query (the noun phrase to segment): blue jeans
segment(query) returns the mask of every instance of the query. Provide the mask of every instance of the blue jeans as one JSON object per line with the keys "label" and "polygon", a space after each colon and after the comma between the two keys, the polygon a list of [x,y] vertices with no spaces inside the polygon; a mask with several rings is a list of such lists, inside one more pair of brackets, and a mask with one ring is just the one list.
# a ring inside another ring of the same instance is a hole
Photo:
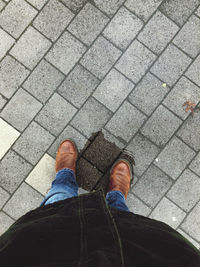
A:
{"label": "blue jeans", "polygon": [[[40,207],[48,204],[62,200],[73,197],[78,196],[78,185],[76,181],[74,172],[71,169],[65,168],[57,172],[55,180],[52,183],[51,189],[49,191],[40,205]],[[123,194],[119,191],[111,191],[107,193],[106,197],[106,201],[109,206],[122,210],[126,211],[130,211],[129,210],[125,202],[125,198]]]}

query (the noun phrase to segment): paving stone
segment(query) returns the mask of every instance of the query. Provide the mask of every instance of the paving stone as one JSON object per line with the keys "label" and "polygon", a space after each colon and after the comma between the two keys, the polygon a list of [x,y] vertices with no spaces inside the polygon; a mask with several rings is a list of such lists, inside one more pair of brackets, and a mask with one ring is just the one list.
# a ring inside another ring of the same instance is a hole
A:
{"label": "paving stone", "polygon": [[105,13],[109,16],[110,16],[110,17],[114,15],[118,8],[123,4],[124,0],[111,0],[107,1],[103,0],[93,0],[94,4]]}
{"label": "paving stone", "polygon": [[2,109],[7,102],[7,101],[1,94],[0,96],[0,111]]}
{"label": "paving stone", "polygon": [[113,143],[118,147],[121,149],[125,148],[126,143],[121,142],[121,140],[119,141],[115,136],[110,133],[105,129],[104,128],[101,130],[104,135],[104,138],[112,143]]}
{"label": "paving stone", "polygon": [[127,149],[131,151],[134,155],[135,161],[136,162],[135,167],[135,174],[141,176],[144,172],[149,166],[153,160],[157,155],[159,152],[159,148],[157,147],[143,136],[139,133],[131,140],[131,141],[127,147]]}
{"label": "paving stone", "polygon": [[169,19],[159,11],[158,10],[146,25],[140,34],[139,33],[138,39],[147,46],[154,52],[158,54],[160,54],[177,32],[179,28],[174,22]]}
{"label": "paving stone", "polygon": [[187,212],[189,212],[199,200],[200,190],[200,178],[188,169],[186,169],[181,175],[176,182],[172,187],[167,194],[167,197],[174,201],[177,205]]}
{"label": "paving stone", "polygon": [[2,10],[5,5],[5,3],[1,0],[0,1],[0,12]]}
{"label": "paving stone", "polygon": [[27,0],[28,2],[38,9],[41,9],[47,1],[48,0]]}
{"label": "paving stone", "polygon": [[129,94],[128,100],[135,106],[145,113],[145,114],[150,115],[158,105],[163,99],[169,90],[169,87],[163,87],[163,83],[150,73],[147,73],[137,86],[134,89],[130,95]]}
{"label": "paving stone", "polygon": [[0,93],[6,97],[6,98],[10,98],[29,74],[29,71],[23,66],[18,62],[16,60],[9,56],[7,56],[1,61],[0,66]]}
{"label": "paving stone", "polygon": [[39,100],[44,103],[47,101],[47,100],[56,89],[57,87],[61,82],[64,78],[65,76],[51,65],[47,62],[44,60],[42,60],[37,67],[36,67],[28,78],[22,86]]}
{"label": "paving stone", "polygon": [[80,63],[84,66],[95,75],[99,78],[102,79],[106,74],[121,54],[121,51],[116,48],[109,42],[104,38],[102,37],[98,37],[98,38],[84,56],[81,60]]}
{"label": "paving stone", "polygon": [[107,75],[105,78],[97,88],[93,94],[93,95],[96,99],[102,103],[114,113],[117,109],[122,103],[127,96],[131,91],[133,89],[134,85],[120,73],[116,70],[112,69]]}
{"label": "paving stone", "polygon": [[1,29],[0,30],[0,41],[1,39],[0,44],[0,60],[4,57],[7,52],[11,47],[14,44],[15,40],[15,39],[11,37],[11,36]]}
{"label": "paving stone", "polygon": [[200,18],[200,6],[196,11],[196,16],[197,14]]}
{"label": "paving stone", "polygon": [[170,44],[160,57],[158,59],[155,63],[151,69],[151,73],[152,72],[158,77],[165,82],[171,86],[175,83],[185,70],[187,68],[191,61],[191,59],[181,51],[172,44]]}
{"label": "paving stone", "polygon": [[129,142],[132,137],[138,130],[145,120],[146,116],[144,115],[129,103],[130,102],[125,101],[122,105],[117,111],[111,119],[106,125],[105,128],[111,132],[111,133],[117,137],[121,138],[127,142]]}
{"label": "paving stone", "polygon": [[75,13],[79,13],[78,12],[84,5],[87,1],[88,0],[61,0],[61,2],[67,6],[69,8]]}
{"label": "paving stone", "polygon": [[11,0],[5,8],[0,15],[0,26],[12,35],[13,37],[18,38],[32,20],[36,15],[37,11],[26,2],[21,0]]}
{"label": "paving stone", "polygon": [[80,131],[88,137],[92,134],[91,133],[95,132],[101,129],[109,119],[111,117],[112,113],[112,112],[107,109],[93,98],[91,96],[76,115],[70,124]]}
{"label": "paving stone", "polygon": [[192,101],[192,103],[198,104],[200,97],[200,89],[194,84],[184,77],[181,77],[181,78],[178,82],[170,92],[163,102],[164,105],[166,106],[184,120],[188,117],[191,112],[192,111],[187,112],[185,111],[186,107],[183,107],[183,104],[188,100]]}
{"label": "paving stone", "polygon": [[55,135],[57,135],[61,132],[77,111],[72,105],[59,95],[55,93],[46,104],[39,113],[36,118],[36,121],[46,128],[48,130]]}
{"label": "paving stone", "polygon": [[22,183],[20,186],[7,203],[3,209],[3,211],[7,212],[7,213],[15,219],[17,220],[18,219],[25,214],[30,211],[38,207],[40,207],[39,206],[43,200],[43,198],[40,193],[39,193],[33,189],[28,185],[26,183]]}
{"label": "paving stone", "polygon": [[166,1],[163,1],[162,5],[160,6],[160,10],[170,17],[173,20],[180,26],[182,26],[194,10],[199,4],[199,0],[181,1],[183,0],[170,0]]}
{"label": "paving stone", "polygon": [[0,187],[0,208],[4,207],[3,206],[6,202],[10,196],[5,190]]}
{"label": "paving stone", "polygon": [[51,45],[51,42],[47,39],[45,37],[32,27],[30,26],[20,38],[12,49],[11,48],[10,54],[13,56],[27,67],[31,69],[34,68],[47,51]]}
{"label": "paving stone", "polygon": [[80,108],[97,86],[99,83],[98,79],[95,77],[93,75],[80,65],[77,65],[69,74],[65,80],[61,85],[58,90],[59,93],[68,100],[72,103],[78,108]]}
{"label": "paving stone", "polygon": [[143,25],[143,22],[133,14],[125,8],[121,7],[108,25],[103,32],[104,36],[106,37],[112,42],[122,49],[125,49],[136,36]]}
{"label": "paving stone", "polygon": [[85,194],[89,193],[89,191],[85,190],[84,189],[79,187],[78,191],[78,195]]}
{"label": "paving stone", "polygon": [[33,121],[23,133],[17,141],[13,147],[13,149],[26,159],[31,163],[35,165],[43,154],[53,141],[54,137],[48,132],[36,123]]}
{"label": "paving stone", "polygon": [[181,235],[187,239],[187,241],[188,241],[192,244],[198,249],[200,250],[200,244],[196,242],[196,241],[183,231],[179,228],[175,231],[178,231]]}
{"label": "paving stone", "polygon": [[6,121],[12,125],[20,131],[23,131],[30,122],[41,108],[42,104],[39,102],[28,93],[21,88],[20,88],[13,97],[3,110],[1,113],[1,117],[3,117]]}
{"label": "paving stone", "polygon": [[13,151],[9,150],[5,157],[1,160],[0,165],[0,178],[1,176],[0,184],[1,186],[11,193],[13,193],[19,185],[25,178],[30,171],[32,167],[32,166],[23,159]]}
{"label": "paving stone", "polygon": [[55,41],[70,22],[74,16],[74,14],[66,7],[63,4],[56,0],[50,0],[45,6],[35,20],[34,19],[33,25],[42,33],[53,41]]}
{"label": "paving stone", "polygon": [[87,45],[90,45],[103,29],[109,20],[102,12],[95,8],[92,4],[88,3],[84,6],[84,7],[79,13],[70,25],[69,24],[68,30]]}
{"label": "paving stone", "polygon": [[[56,175],[55,164],[55,160],[47,154],[45,154],[34,168],[30,174],[28,176],[25,181],[35,189],[45,196],[51,187],[51,184],[53,180],[54,180]],[[42,183],[41,181],[42,178]]]}
{"label": "paving stone", "polygon": [[172,184],[172,180],[170,178],[154,165],[151,165],[150,167],[145,173],[139,180],[136,184],[134,188],[134,194],[144,201],[145,201],[145,203],[152,207],[152,208],[156,206],[156,205],[163,196],[165,194]]}
{"label": "paving stone", "polygon": [[[161,104],[154,112],[142,128],[141,130],[142,134],[149,138],[150,139],[156,144],[159,146],[161,146],[165,145],[175,132],[182,122],[179,118],[174,115],[164,107]],[[167,127],[165,126],[170,126],[171,127]]]}
{"label": "paving stone", "polygon": [[200,86],[200,54],[194,61],[187,71],[186,74],[186,76],[194,82],[199,86]]}
{"label": "paving stone", "polygon": [[156,58],[156,56],[149,50],[136,40],[129,46],[129,47],[123,55],[119,60],[116,65],[116,68],[124,74],[130,79],[134,82],[136,83],[140,80],[147,70],[149,68]]}
{"label": "paving stone", "polygon": [[129,193],[127,198],[126,203],[130,211],[134,213],[134,214],[138,214],[144,216],[148,216],[151,211],[151,209],[135,196],[133,194]]}
{"label": "paving stone", "polygon": [[72,69],[86,50],[86,47],[69,33],[65,31],[54,45],[52,49],[50,50],[46,56],[47,60],[54,65],[59,69],[66,74]]}
{"label": "paving stone", "polygon": [[80,152],[84,147],[87,141],[87,139],[76,130],[72,127],[69,125],[68,125],[55,141],[50,148],[49,151],[48,151],[53,158],[56,158],[56,153],[61,142],[68,138],[74,140],[76,144],[80,155]]}
{"label": "paving stone", "polygon": [[161,221],[167,224],[173,228],[176,229],[182,221],[186,215],[186,213],[173,203],[171,201],[164,197],[161,201],[153,211],[149,217],[150,218],[160,221]]}
{"label": "paving stone", "polygon": [[195,158],[191,163],[189,166],[189,168],[193,171],[198,175],[200,176],[200,151]]}
{"label": "paving stone", "polygon": [[134,0],[128,0],[125,2],[125,6],[135,13],[137,15],[143,19],[145,21],[149,20],[148,19],[158,7],[162,1],[163,0],[144,0],[140,1]]}
{"label": "paving stone", "polygon": [[14,222],[14,220],[9,217],[9,216],[4,213],[5,212],[0,211],[0,226],[1,224],[0,232],[0,236],[5,232],[7,231],[5,230],[9,230],[8,229]]}

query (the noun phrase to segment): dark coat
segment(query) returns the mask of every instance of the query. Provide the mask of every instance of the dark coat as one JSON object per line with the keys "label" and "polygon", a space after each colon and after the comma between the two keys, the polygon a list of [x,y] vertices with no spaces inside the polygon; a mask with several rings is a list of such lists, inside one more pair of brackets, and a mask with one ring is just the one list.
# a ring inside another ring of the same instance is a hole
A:
{"label": "dark coat", "polygon": [[147,267],[200,267],[200,252],[188,241],[183,236],[166,224],[143,216],[124,211],[120,211],[113,208],[109,208],[105,201],[104,193],[100,190],[93,193],[87,194],[53,203],[45,206],[39,207],[29,212],[16,221],[0,238],[0,263],[2,267],[12,266],[23,267],[21,266],[54,267],[81,267],[104,267],[111,266],[116,267],[120,266]]}

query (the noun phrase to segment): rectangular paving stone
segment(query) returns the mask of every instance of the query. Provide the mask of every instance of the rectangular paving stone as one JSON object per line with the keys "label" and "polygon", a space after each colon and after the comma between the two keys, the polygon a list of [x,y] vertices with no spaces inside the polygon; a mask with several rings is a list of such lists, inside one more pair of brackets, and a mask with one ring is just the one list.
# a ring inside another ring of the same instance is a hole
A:
{"label": "rectangular paving stone", "polygon": [[45,6],[35,20],[34,19],[33,25],[42,33],[53,41],[55,41],[70,22],[74,16],[74,14],[66,7],[63,4],[56,0],[50,0]]}
{"label": "rectangular paving stone", "polygon": [[159,152],[160,151],[158,147],[157,147],[143,136],[139,133],[138,133],[129,144],[126,148],[133,153],[135,160],[135,174],[141,176],[144,172],[149,166],[153,160],[157,155]]}
{"label": "rectangular paving stone", "polygon": [[39,206],[43,200],[43,196],[35,190],[25,183],[22,183],[20,186],[7,203],[3,209],[3,211],[5,211],[6,212],[16,220],[28,212],[38,207],[40,207]]}
{"label": "rectangular paving stone", "polygon": [[155,77],[155,76],[148,72],[142,79],[129,96],[128,99],[131,103],[145,113],[145,114],[150,115],[163,99],[168,92],[169,91],[169,87],[163,87],[163,83]]}
{"label": "rectangular paving stone", "polygon": [[26,2],[21,0],[13,0],[8,3],[8,4],[4,9],[0,15],[0,26],[12,35],[14,38],[18,38],[32,20],[36,15],[37,11]]}
{"label": "rectangular paving stone", "polygon": [[104,138],[110,142],[115,144],[115,145],[121,149],[125,148],[126,144],[124,141],[124,143],[119,140],[112,134],[110,132],[103,128],[102,130],[101,128],[101,132],[104,134]]}
{"label": "rectangular paving stone", "polygon": [[191,59],[181,51],[172,44],[170,44],[160,57],[158,59],[153,66],[150,71],[162,80],[171,86],[175,83],[182,74],[186,68],[187,68],[191,61]]}
{"label": "rectangular paving stone", "polygon": [[33,121],[27,128],[20,137],[15,144],[14,143],[13,149],[17,152],[27,160],[34,165],[37,163],[40,158],[48,148],[50,146],[54,139],[54,137],[48,132],[36,123]]}
{"label": "rectangular paving stone", "polygon": [[126,203],[130,211],[134,213],[134,214],[138,214],[144,216],[148,216],[151,211],[151,209],[135,196],[133,194],[129,193],[127,198]]}
{"label": "rectangular paving stone", "polygon": [[33,95],[39,100],[44,103],[47,101],[47,100],[56,89],[57,87],[65,77],[64,75],[47,62],[43,59],[33,71],[26,81],[23,83],[23,87]]}
{"label": "rectangular paving stone", "polygon": [[20,88],[10,101],[6,106],[1,113],[1,117],[3,118],[20,131],[23,131],[30,122],[42,107],[42,104],[35,99],[31,95],[21,88]]}
{"label": "rectangular paving stone", "polygon": [[141,131],[143,135],[144,135],[150,139],[156,144],[159,146],[164,146],[172,136],[182,122],[179,118],[174,115],[164,107],[161,104],[154,112],[142,128]]}
{"label": "rectangular paving stone", "polygon": [[13,193],[19,185],[25,178],[32,168],[32,166],[12,150],[9,150],[5,157],[1,160],[0,165],[0,178],[1,176],[0,182],[0,186],[1,186],[8,191],[8,192]]}
{"label": "rectangular paving stone", "polygon": [[27,67],[31,69],[34,68],[47,51],[51,45],[51,42],[47,39],[40,33],[32,27],[30,25],[27,30],[25,32],[20,38],[12,49],[11,48],[10,54],[13,56]]}
{"label": "rectangular paving stone", "polygon": [[199,86],[200,86],[200,54],[194,61],[191,65],[187,71],[185,75]]}
{"label": "rectangular paving stone", "polygon": [[0,93],[6,97],[6,98],[10,98],[18,88],[28,75],[30,72],[22,65],[10,56],[6,56],[0,63]]}
{"label": "rectangular paving stone", "polygon": [[120,6],[123,4],[124,0],[111,0],[107,1],[103,0],[95,0],[93,1],[95,5],[96,6],[100,9],[110,17],[112,17]]}
{"label": "rectangular paving stone", "polygon": [[14,38],[13,38],[7,33],[1,29],[0,30],[0,41],[1,39],[0,46],[0,60],[4,57],[7,52],[11,47],[14,44],[15,40]]}
{"label": "rectangular paving stone", "polygon": [[172,184],[172,180],[170,178],[154,165],[151,165],[150,167],[145,173],[138,181],[136,184],[133,193],[141,199],[152,208],[156,206],[156,205],[163,196],[165,194]]}
{"label": "rectangular paving stone", "polygon": [[4,98],[1,94],[0,97],[0,111],[2,109],[7,102],[6,98]]}
{"label": "rectangular paving stone", "polygon": [[0,208],[4,207],[3,206],[9,198],[10,196],[5,190],[0,187]]}
{"label": "rectangular paving stone", "polygon": [[173,41],[174,45],[175,44],[184,51],[194,58],[195,57],[199,54],[200,50],[200,33],[199,35],[200,29],[200,19],[194,15],[186,22],[186,23],[177,35]]}
{"label": "rectangular paving stone", "polygon": [[11,218],[6,214],[2,211],[0,211],[0,226],[1,224],[0,232],[0,236],[6,231],[7,231],[10,226],[14,223],[14,220]]}
{"label": "rectangular paving stone", "polygon": [[101,80],[107,73],[112,66],[119,57],[121,55],[121,51],[113,46],[113,45],[104,38],[102,37],[98,37],[98,38],[86,53],[81,60],[80,63],[90,71],[97,77]]}
{"label": "rectangular paving stone", "polygon": [[108,25],[103,32],[103,35],[120,48],[125,49],[136,36],[143,25],[143,22],[133,14],[125,8],[121,7]]}
{"label": "rectangular paving stone", "polygon": [[140,80],[147,70],[149,68],[156,58],[156,56],[149,50],[136,40],[128,47],[128,48],[123,55],[116,64],[116,68],[124,74],[130,79],[134,82],[136,83]]}
{"label": "rectangular paving stone", "polygon": [[181,78],[178,82],[173,88],[162,103],[166,106],[184,120],[188,117],[191,111],[187,112],[185,111],[186,107],[183,107],[183,104],[188,100],[195,104],[198,104],[200,97],[200,88],[191,82],[186,78],[185,77],[181,77]]}
{"label": "rectangular paving stone", "polygon": [[89,72],[83,67],[81,65],[77,65],[69,74],[61,85],[58,89],[58,91],[61,95],[72,103],[78,108],[80,108],[90,95],[95,89],[99,83],[99,80]]}
{"label": "rectangular paving stone", "polygon": [[200,151],[194,159],[189,166],[189,168],[193,171],[198,175],[200,176]]}
{"label": "rectangular paving stone", "polygon": [[105,128],[111,132],[114,135],[121,138],[127,142],[129,142],[132,137],[138,130],[145,120],[146,116],[144,115],[128,102],[126,100],[122,105],[117,111],[111,119],[106,125]]}
{"label": "rectangular paving stone", "polygon": [[68,30],[79,39],[87,45],[90,45],[103,29],[109,20],[102,12],[95,8],[92,4],[88,3],[84,6],[84,7],[78,14],[72,22],[68,27]]}
{"label": "rectangular paving stone", "polygon": [[186,213],[183,211],[177,206],[172,202],[165,197],[164,197],[159,204],[158,204],[149,217],[150,218],[160,221],[161,221],[167,224],[173,228],[176,229],[186,216]]}
{"label": "rectangular paving stone", "polygon": [[200,7],[196,10],[195,14],[200,17]]}
{"label": "rectangular paving stone", "polygon": [[28,2],[38,9],[41,9],[47,1],[48,0],[27,0]]}
{"label": "rectangular paving stone", "polygon": [[179,228],[178,227],[177,231],[190,242],[192,243],[190,244],[193,244],[196,248],[200,250],[200,244],[196,242],[196,241],[183,231]]}
{"label": "rectangular paving stone", "polygon": [[0,1],[0,12],[2,10],[5,5],[5,3],[1,0]]}
{"label": "rectangular paving stone", "polygon": [[54,45],[52,49],[50,50],[46,56],[46,59],[56,67],[66,74],[71,70],[78,61],[82,55],[83,55],[86,50],[86,47],[69,33],[65,31]]}
{"label": "rectangular paving stone", "polygon": [[93,94],[93,95],[96,99],[102,103],[113,112],[115,112],[127,96],[130,93],[134,86],[134,84],[132,83],[116,70],[112,69],[107,75],[97,88]]}
{"label": "rectangular paving stone", "polygon": [[160,54],[177,32],[179,28],[176,24],[159,11],[157,11],[150,20],[145,26],[143,30],[139,33],[138,39],[147,46],[154,52],[158,54]]}
{"label": "rectangular paving stone", "polygon": [[56,93],[54,93],[54,94],[49,100],[38,114],[35,120],[39,123],[49,131],[55,135],[58,135],[64,128],[74,115],[76,113],[77,109],[74,107],[62,97]]}
{"label": "rectangular paving stone", "polygon": [[88,137],[94,132],[99,131],[105,124],[108,121],[112,114],[112,112],[107,109],[92,97],[91,96],[75,116],[70,124]]}
{"label": "rectangular paving stone", "polygon": [[79,13],[78,12],[84,5],[87,1],[88,0],[61,0],[61,2],[67,6],[69,8],[75,13]]}
{"label": "rectangular paving stone", "polygon": [[172,187],[167,194],[167,197],[174,201],[177,205],[187,212],[189,212],[199,200],[200,190],[200,178],[188,169],[186,169],[181,175],[176,182]]}

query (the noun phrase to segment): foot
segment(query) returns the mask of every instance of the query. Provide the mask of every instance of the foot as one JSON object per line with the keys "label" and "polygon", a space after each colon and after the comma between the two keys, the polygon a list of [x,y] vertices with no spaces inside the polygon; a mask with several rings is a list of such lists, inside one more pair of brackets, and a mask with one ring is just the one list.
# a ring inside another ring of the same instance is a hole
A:
{"label": "foot", "polygon": [[125,197],[126,200],[130,189],[130,184],[132,177],[131,167],[128,161],[120,159],[116,161],[112,167],[112,168],[110,172],[110,180],[108,188],[108,192],[115,190],[117,190],[123,193]]}
{"label": "foot", "polygon": [[64,168],[68,168],[75,172],[76,168],[76,162],[78,155],[78,151],[76,145],[72,140],[68,139],[66,139],[60,144],[56,155],[56,172]]}

